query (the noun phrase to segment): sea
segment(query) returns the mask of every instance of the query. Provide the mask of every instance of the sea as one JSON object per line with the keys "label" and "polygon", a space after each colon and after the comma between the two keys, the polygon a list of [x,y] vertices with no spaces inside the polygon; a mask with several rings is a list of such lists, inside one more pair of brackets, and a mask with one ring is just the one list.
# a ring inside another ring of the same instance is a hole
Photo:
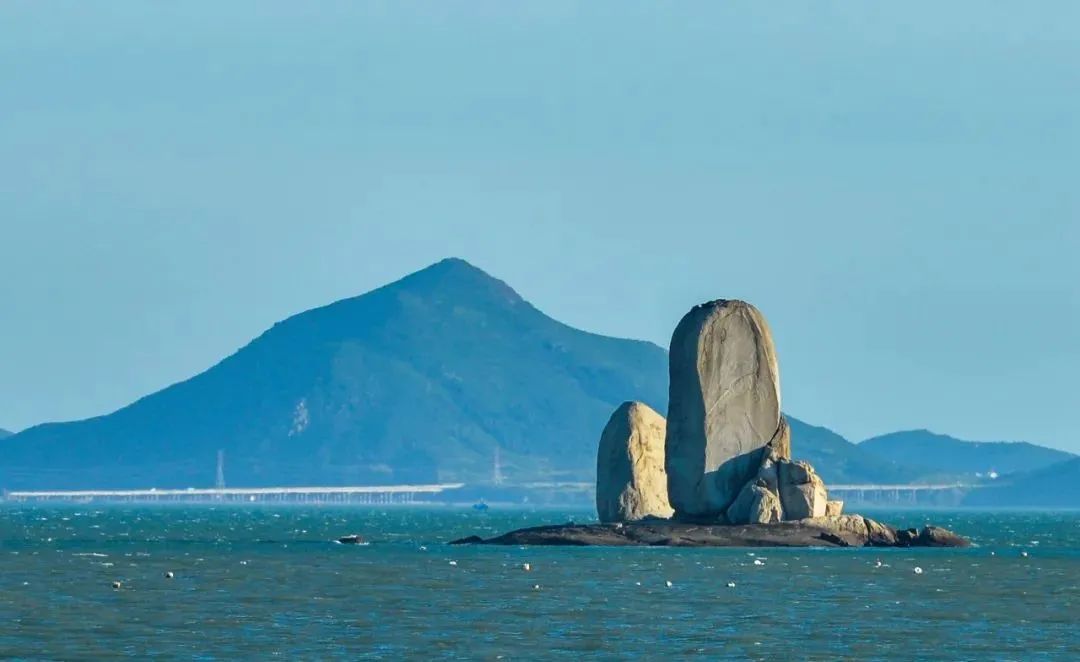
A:
{"label": "sea", "polygon": [[[29,505],[0,504],[0,658],[33,660],[154,659],[213,660],[443,659],[664,660],[699,659],[768,660],[1080,660],[1080,512],[878,511],[865,513],[903,528],[933,522],[968,536],[975,544],[970,549],[726,549],[450,546],[449,541],[473,534],[487,537],[523,526],[594,520],[594,511],[493,508],[482,512],[466,507]],[[356,533],[370,544],[341,545],[336,538]]]}

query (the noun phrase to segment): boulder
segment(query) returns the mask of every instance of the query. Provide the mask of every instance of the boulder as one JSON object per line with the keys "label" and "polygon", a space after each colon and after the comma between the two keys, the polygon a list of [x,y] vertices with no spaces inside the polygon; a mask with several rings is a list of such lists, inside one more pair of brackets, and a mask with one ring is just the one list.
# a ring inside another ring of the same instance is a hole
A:
{"label": "boulder", "polygon": [[780,461],[779,466],[779,494],[785,517],[790,520],[825,517],[827,502],[827,492],[823,482],[807,462]]}
{"label": "boulder", "polygon": [[843,515],[837,519],[849,518],[861,520],[866,526],[868,545],[875,546],[893,546],[897,544],[897,535],[896,531],[893,527],[859,515]]}
{"label": "boulder", "polygon": [[804,461],[783,461],[779,463],[781,484],[797,485],[810,483],[817,474],[810,464]]}
{"label": "boulder", "polygon": [[694,307],[680,322],[674,332],[669,355],[670,374],[666,464],[669,481],[669,496],[678,516],[698,517],[723,516],[745,485],[756,477],[766,447],[772,442],[780,458],[790,454],[790,438],[780,412],[779,370],[771,333],[762,313],[743,301],[719,300]]}
{"label": "boulder", "polygon": [[613,413],[601,436],[597,459],[596,503],[599,519],[603,522],[620,522],[640,520],[648,516],[667,518],[672,515],[667,493],[668,487],[664,463],[665,433],[666,423],[663,417],[645,404],[638,402],[625,402]]}
{"label": "boulder", "polygon": [[897,545],[903,547],[917,546],[922,547],[965,547],[970,544],[967,540],[946,529],[929,525],[920,530],[914,528],[897,531]]}
{"label": "boulder", "polygon": [[908,546],[902,544],[895,529],[889,526],[859,515],[840,515],[808,519],[803,521],[830,532],[840,539],[849,541],[862,539],[862,543],[854,543],[869,546]]}
{"label": "boulder", "polygon": [[778,495],[770,490],[761,478],[753,482],[746,484],[726,513],[726,521],[731,524],[751,524],[780,522],[783,518],[781,505]]}
{"label": "boulder", "polygon": [[916,546],[931,547],[965,547],[971,544],[965,539],[951,531],[937,526],[927,525],[920,532],[916,542]]}
{"label": "boulder", "polygon": [[751,506],[748,518],[748,523],[752,524],[759,523],[777,523],[783,521],[783,512],[781,502],[778,495],[773,491],[765,489],[757,493]]}
{"label": "boulder", "polygon": [[765,486],[774,493],[779,494],[779,458],[775,451],[770,450],[765,455],[759,468],[757,476],[759,481],[764,481]]}
{"label": "boulder", "polygon": [[734,502],[730,505],[725,514],[726,517],[725,522],[731,524],[748,524],[750,508],[753,502],[757,497],[758,492],[767,489],[756,482],[748,482],[739,493]]}
{"label": "boulder", "polygon": [[844,502],[841,500],[830,500],[826,502],[825,516],[830,517],[840,516],[842,514]]}

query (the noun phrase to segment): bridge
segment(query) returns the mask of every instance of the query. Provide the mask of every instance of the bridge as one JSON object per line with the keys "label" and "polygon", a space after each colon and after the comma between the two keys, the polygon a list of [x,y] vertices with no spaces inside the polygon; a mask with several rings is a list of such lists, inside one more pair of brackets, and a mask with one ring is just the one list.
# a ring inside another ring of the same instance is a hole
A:
{"label": "bridge", "polygon": [[417,498],[463,487],[463,483],[441,484],[329,487],[314,486],[302,487],[218,488],[100,490],[42,491],[10,491],[3,494],[5,500],[16,502],[75,502],[84,503],[97,501],[114,502],[233,502],[260,503],[341,503],[370,504],[407,504],[416,502]]}
{"label": "bridge", "polygon": [[587,491],[595,489],[595,482],[556,482],[550,481],[548,482],[530,482],[517,484],[516,487],[527,489],[546,490],[575,491]]}
{"label": "bridge", "polygon": [[[282,487],[157,489],[41,491],[12,491],[3,493],[3,500],[15,502],[220,502],[273,503],[407,504],[422,502],[424,497],[463,487],[464,483],[327,487],[323,486]],[[826,486],[830,498],[844,500],[851,503],[918,504],[920,495],[947,494],[951,492],[958,495],[973,486],[965,483],[943,483],[939,484],[835,484]],[[593,482],[526,482],[515,487],[528,489],[587,492],[596,488]]]}
{"label": "bridge", "polygon": [[899,504],[904,503],[913,504],[917,503],[920,495],[928,495],[934,493],[960,492],[971,488],[971,485],[962,483],[944,483],[940,484],[842,484],[826,485],[827,490],[830,498],[860,503],[866,503]]}
{"label": "bridge", "polygon": [[[917,484],[825,484],[830,499],[843,500],[853,504],[900,505],[915,505],[921,503],[945,504],[958,502],[964,493],[975,486],[970,484],[955,482],[957,483]],[[535,482],[517,485],[521,488],[562,491],[588,492],[595,489],[595,482]]]}

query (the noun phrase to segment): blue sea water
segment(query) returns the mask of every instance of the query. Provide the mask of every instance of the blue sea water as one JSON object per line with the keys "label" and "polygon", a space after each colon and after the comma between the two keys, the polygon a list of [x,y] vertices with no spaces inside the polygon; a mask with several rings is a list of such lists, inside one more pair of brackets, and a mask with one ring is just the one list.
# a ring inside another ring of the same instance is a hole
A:
{"label": "blue sea water", "polygon": [[[38,506],[0,505],[0,657],[20,659],[562,659],[808,659],[999,660],[1080,659],[1080,513],[892,512],[867,513],[896,525],[911,526],[933,521],[972,538],[972,549],[724,549],[451,547],[449,540],[473,534],[488,536],[522,526],[592,519],[590,512],[346,507]],[[370,546],[339,545],[335,537],[361,532]]]}

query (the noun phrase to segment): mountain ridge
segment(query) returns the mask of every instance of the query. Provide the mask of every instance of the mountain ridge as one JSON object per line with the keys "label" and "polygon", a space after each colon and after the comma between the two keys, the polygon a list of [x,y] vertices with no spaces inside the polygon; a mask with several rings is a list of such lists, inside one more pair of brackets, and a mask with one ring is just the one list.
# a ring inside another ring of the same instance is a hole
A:
{"label": "mountain ridge", "polygon": [[[158,486],[208,483],[217,447],[225,447],[229,477],[240,484],[319,482],[427,482],[478,478],[489,472],[496,445],[508,467],[531,479],[581,475],[577,468],[593,463],[594,432],[620,401],[641,397],[660,407],[667,399],[655,376],[666,371],[666,353],[652,343],[607,337],[576,330],[541,313],[506,284],[460,259],[447,259],[367,293],[314,308],[282,320],[204,372],[143,397],[111,413],[81,421],[38,425],[14,436],[0,446],[0,485],[9,488],[40,484]],[[89,467],[73,466],[73,455],[87,459]],[[538,452],[534,445],[553,446],[557,452]]]}
{"label": "mountain ridge", "polygon": [[999,483],[984,486],[974,490],[965,496],[962,502],[963,506],[980,507],[1011,507],[1034,508],[1080,507],[1080,456],[1076,458],[1030,471],[1011,475]]}
{"label": "mountain ridge", "polygon": [[932,474],[965,476],[970,480],[986,477],[992,473],[999,475],[1028,472],[1070,460],[1076,456],[1068,452],[1020,441],[969,441],[923,429],[914,429],[880,435],[860,442],[859,447],[885,460],[920,469]]}
{"label": "mountain ridge", "polygon": [[[646,341],[610,337],[575,329],[541,312],[504,282],[459,258],[448,258],[371,291],[303,311],[279,321],[206,370],[140,398],[112,412],[83,420],[37,425],[6,438],[0,446],[0,488],[47,489],[208,486],[213,483],[217,450],[225,450],[227,480],[234,485],[358,484],[491,481],[496,448],[509,481],[594,480],[596,443],[611,412],[624,401],[639,400],[664,413],[668,407],[667,350]],[[795,458],[809,460],[828,483],[899,483],[924,481],[940,471],[875,450],[883,442],[871,440],[856,445],[833,431],[790,417]],[[1057,451],[1029,445],[1039,453]]]}

